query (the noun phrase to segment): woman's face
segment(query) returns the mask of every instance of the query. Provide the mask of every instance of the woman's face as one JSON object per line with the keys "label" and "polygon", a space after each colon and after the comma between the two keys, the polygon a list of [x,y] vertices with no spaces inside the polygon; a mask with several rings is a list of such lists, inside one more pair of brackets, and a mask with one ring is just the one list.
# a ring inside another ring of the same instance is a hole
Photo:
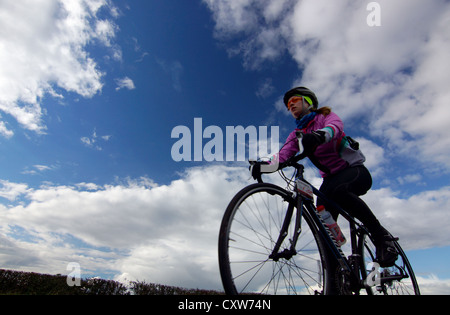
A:
{"label": "woman's face", "polygon": [[303,97],[298,96],[294,96],[289,99],[288,104],[288,108],[292,115],[295,119],[298,119],[304,116],[309,112],[308,107],[309,109],[309,104],[308,104],[304,101]]}

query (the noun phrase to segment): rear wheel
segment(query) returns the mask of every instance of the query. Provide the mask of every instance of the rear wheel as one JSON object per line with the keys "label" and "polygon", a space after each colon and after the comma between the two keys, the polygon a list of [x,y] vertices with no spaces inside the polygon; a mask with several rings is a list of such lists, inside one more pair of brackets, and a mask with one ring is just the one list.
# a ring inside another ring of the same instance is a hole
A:
{"label": "rear wheel", "polygon": [[[266,183],[250,185],[238,193],[230,203],[223,217],[219,238],[219,262],[221,275],[224,288],[227,294],[315,294],[327,294],[329,290],[329,270],[321,237],[308,213],[303,210],[302,225],[302,231],[296,245],[294,255],[281,258],[274,260],[269,257],[279,236],[282,225],[289,207],[295,207],[295,201],[289,192],[277,186]],[[290,248],[295,222],[295,212],[288,230],[288,234],[282,244],[279,253]]]}
{"label": "rear wheel", "polygon": [[408,260],[406,255],[397,241],[394,242],[396,248],[399,255],[393,267],[383,268],[378,265],[375,260],[376,254],[376,248],[373,242],[367,233],[363,232],[359,239],[359,249],[362,257],[361,270],[362,279],[363,279],[366,286],[366,290],[368,295],[420,295],[420,291],[412,268]]}

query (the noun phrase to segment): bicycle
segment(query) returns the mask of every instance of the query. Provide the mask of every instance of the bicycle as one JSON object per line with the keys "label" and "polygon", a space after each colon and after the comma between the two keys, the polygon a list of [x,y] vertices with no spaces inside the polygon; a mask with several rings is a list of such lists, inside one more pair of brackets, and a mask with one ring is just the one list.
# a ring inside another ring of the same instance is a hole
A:
{"label": "bicycle", "polygon": [[[419,295],[420,291],[412,268],[405,253],[398,242],[398,238],[391,237],[398,253],[398,258],[393,267],[383,268],[376,262],[375,249],[371,235],[365,227],[343,209],[329,200],[319,191],[304,179],[304,165],[297,163],[303,158],[300,154],[284,163],[280,169],[280,174],[287,184],[287,190],[268,182],[264,183],[260,175],[258,183],[245,187],[232,199],[223,216],[219,236],[219,267],[225,293],[230,295],[245,294],[308,294],[319,295],[340,294],[345,295],[374,294],[397,295],[404,294]],[[318,196],[334,206],[349,224],[349,235],[350,255],[346,256],[321,218],[314,204],[314,195]],[[282,170],[292,166],[295,170],[294,177],[288,178]],[[256,163],[250,162],[252,166]]]}

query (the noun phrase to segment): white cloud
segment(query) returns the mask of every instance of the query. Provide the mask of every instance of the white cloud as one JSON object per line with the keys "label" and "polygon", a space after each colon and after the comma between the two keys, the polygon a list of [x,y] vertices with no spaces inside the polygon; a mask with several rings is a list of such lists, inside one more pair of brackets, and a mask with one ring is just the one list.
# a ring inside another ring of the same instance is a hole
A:
{"label": "white cloud", "polygon": [[221,37],[223,36],[232,35],[241,31],[254,28],[257,22],[257,16],[251,8],[255,1],[251,0],[227,0],[223,1],[209,0],[204,0],[212,11],[216,24],[216,35]]}
{"label": "white cloud", "polygon": [[10,130],[6,127],[5,122],[1,121],[0,122],[0,134],[4,136],[6,138],[11,138],[14,134],[14,132]]}
{"label": "white cloud", "polygon": [[405,250],[412,249],[418,249],[449,246],[449,241],[450,233],[447,228],[450,223],[450,217],[446,214],[450,208],[450,185],[437,190],[431,191],[424,191],[412,196],[405,198],[399,197],[397,192],[384,188],[369,191],[367,196],[363,197],[383,225],[394,234],[400,237],[400,241]]}
{"label": "white cloud", "polygon": [[80,138],[81,142],[86,146],[92,148],[93,148],[99,151],[102,151],[103,149],[98,143],[100,139],[103,142],[108,142],[111,138],[113,136],[109,135],[99,136],[98,137],[97,132],[95,128],[91,136],[92,137],[84,137]]}
{"label": "white cloud", "polygon": [[26,184],[12,183],[8,181],[4,180],[0,180],[0,197],[8,199],[9,201],[13,201],[18,197],[23,194],[24,194],[28,191],[28,187]]}
{"label": "white cloud", "polygon": [[114,38],[116,31],[116,26],[111,21],[105,20],[98,20],[96,23],[95,28],[95,32],[96,36],[103,44],[107,46],[111,46],[111,38]]}
{"label": "white cloud", "polygon": [[422,176],[419,174],[409,174],[401,177],[397,177],[397,179],[398,183],[402,185],[402,184],[413,183],[420,183],[421,179],[422,181]]}
{"label": "white cloud", "polygon": [[[248,176],[246,169],[215,166],[203,169],[198,168],[190,169],[181,179],[164,186],[155,185],[150,179],[145,178],[121,184],[100,187],[94,184],[84,183],[74,186],[47,186],[32,190],[26,190],[26,185],[20,192],[26,192],[27,204],[7,208],[0,206],[0,230],[9,243],[12,253],[31,248],[35,249],[29,256],[26,267],[33,265],[32,260],[35,253],[35,271],[61,270],[67,263],[81,259],[82,268],[101,271],[113,269],[117,275],[127,273],[136,279],[187,286],[217,285],[216,240],[222,214],[231,197],[244,185]],[[6,255],[0,258],[2,265],[6,268],[22,269],[21,263],[5,265],[12,257]],[[67,241],[69,236],[79,240],[86,244],[77,249],[74,244]],[[94,248],[111,248],[106,252]],[[97,266],[98,261],[104,261],[104,266]],[[43,253],[49,252],[48,256]]]}
{"label": "white cloud", "polygon": [[449,295],[450,293],[450,279],[441,279],[437,276],[436,275],[432,275],[428,277],[420,277],[422,276],[417,277],[417,280],[419,284],[420,291],[422,295]]}
{"label": "white cloud", "polygon": [[117,86],[116,91],[120,90],[121,89],[125,88],[129,90],[133,90],[135,89],[135,85],[133,81],[128,77],[124,77],[124,78],[116,80]]}
{"label": "white cloud", "polygon": [[[102,78],[104,74],[86,50],[86,46],[94,41],[110,46],[116,30],[113,22],[109,20],[100,20],[96,15],[103,7],[110,6],[109,0],[80,0],[72,1],[50,0],[25,0],[23,1],[1,1],[0,6],[0,110],[16,119],[24,128],[40,133],[44,133],[46,128],[43,118],[45,111],[41,106],[42,99],[47,95],[61,98],[62,95],[54,89],[61,89],[79,94],[84,97],[92,97],[103,88]],[[10,137],[12,133],[5,130],[5,124],[0,124],[0,130],[2,134]]]}
{"label": "white cloud", "polygon": [[238,44],[234,41],[226,42],[236,45],[229,49],[233,54],[240,54],[246,67],[257,68],[264,62],[271,61],[287,52],[298,64],[301,78],[294,83],[308,86],[316,91],[321,102],[332,107],[345,121],[359,120],[370,135],[384,141],[386,153],[413,156],[424,162],[423,167],[437,166],[443,172],[450,172],[450,138],[446,136],[446,125],[450,119],[450,112],[447,103],[450,96],[447,84],[450,80],[450,74],[444,70],[450,66],[446,52],[450,50],[450,4],[443,0],[425,2],[420,0],[377,0],[381,7],[381,27],[371,27],[367,26],[367,2],[315,0],[246,1],[218,0],[203,0],[211,10],[216,23],[215,31],[216,37],[224,41],[238,39]]}
{"label": "white cloud", "polygon": [[49,171],[54,170],[58,168],[58,165],[46,166],[48,165],[34,165],[30,167],[25,167],[25,169],[20,173],[24,174],[33,175],[41,174],[46,171]]}
{"label": "white cloud", "polygon": [[385,156],[385,152],[383,148],[370,140],[364,138],[356,137],[355,140],[359,142],[361,151],[362,151],[366,158],[365,166],[371,171],[373,176],[377,176],[383,174],[383,166],[387,161]]}
{"label": "white cloud", "polygon": [[[127,179],[121,183],[102,186],[91,183],[82,183],[72,186],[55,186],[49,185],[34,189],[21,184],[6,183],[9,188],[1,190],[11,200],[20,195],[26,200],[19,205],[6,207],[0,205],[0,233],[4,250],[0,251],[0,264],[5,268],[42,272],[65,273],[68,262],[79,262],[84,274],[108,273],[120,278],[189,287],[221,289],[217,263],[217,240],[221,219],[226,207],[234,194],[249,183],[248,168],[216,166],[188,169],[181,178],[166,185],[158,185],[149,178]],[[450,246],[447,227],[450,223],[445,212],[449,207],[450,188],[425,192],[404,200],[388,189],[373,190],[364,198],[380,219],[400,240],[405,249],[418,249],[433,246]],[[316,186],[321,182],[311,169],[307,168],[306,174]],[[275,174],[276,181],[282,181]]]}

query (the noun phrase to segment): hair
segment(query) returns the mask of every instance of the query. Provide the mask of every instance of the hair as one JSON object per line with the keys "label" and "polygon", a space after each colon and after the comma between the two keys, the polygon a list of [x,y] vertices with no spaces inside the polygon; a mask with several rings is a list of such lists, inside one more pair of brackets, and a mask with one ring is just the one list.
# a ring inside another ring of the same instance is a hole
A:
{"label": "hair", "polygon": [[315,110],[311,110],[319,114],[323,114],[321,115],[325,116],[329,115],[332,111],[333,110],[329,107],[325,106]]}

